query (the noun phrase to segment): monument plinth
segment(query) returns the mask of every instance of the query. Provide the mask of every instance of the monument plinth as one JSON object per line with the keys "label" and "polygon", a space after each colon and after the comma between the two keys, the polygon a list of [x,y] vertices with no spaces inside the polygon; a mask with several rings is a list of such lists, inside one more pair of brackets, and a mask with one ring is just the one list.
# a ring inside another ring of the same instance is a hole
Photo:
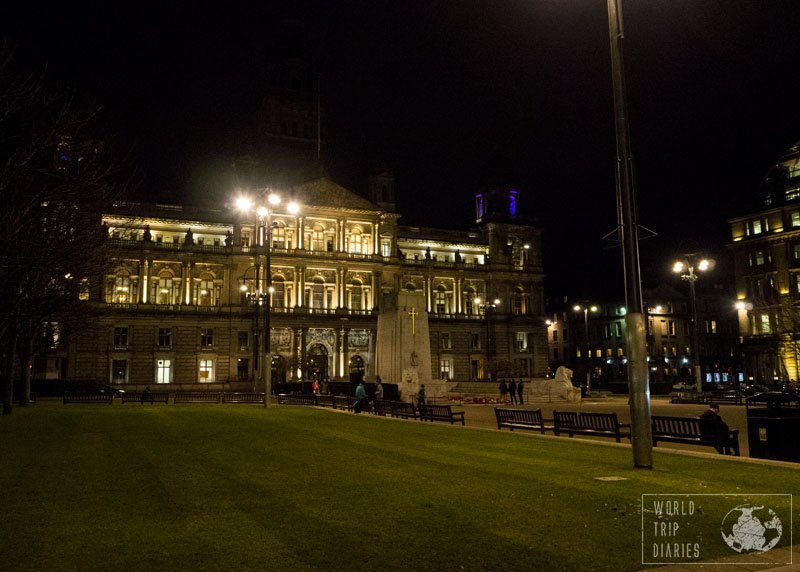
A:
{"label": "monument plinth", "polygon": [[429,325],[425,298],[422,293],[412,292],[400,292],[397,297],[397,305],[382,311],[378,318],[377,353],[377,372],[385,383],[397,383],[401,399],[408,402],[419,390],[421,384],[425,384],[427,389],[431,382],[431,359]]}

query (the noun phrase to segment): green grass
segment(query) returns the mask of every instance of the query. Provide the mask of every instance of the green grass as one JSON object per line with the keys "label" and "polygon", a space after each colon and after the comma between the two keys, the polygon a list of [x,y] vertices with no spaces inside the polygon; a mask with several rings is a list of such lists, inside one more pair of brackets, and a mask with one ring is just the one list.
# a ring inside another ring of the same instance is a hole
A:
{"label": "green grass", "polygon": [[[631,450],[580,443],[564,438],[546,440],[505,432],[455,429],[449,426],[397,421],[297,407],[203,406],[60,406],[40,404],[0,419],[0,556],[5,570],[231,570],[235,569],[426,570],[636,570],[641,568],[641,493],[794,493],[800,474],[792,469],[656,453],[654,471],[632,470]],[[627,476],[624,482],[599,482],[594,476]]]}

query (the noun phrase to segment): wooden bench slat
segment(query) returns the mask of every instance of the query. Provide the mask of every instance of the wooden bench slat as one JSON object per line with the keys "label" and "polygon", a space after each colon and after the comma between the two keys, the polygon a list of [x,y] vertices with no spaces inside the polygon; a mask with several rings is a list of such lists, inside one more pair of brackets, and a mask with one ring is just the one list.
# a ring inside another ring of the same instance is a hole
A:
{"label": "wooden bench slat", "polygon": [[[723,454],[727,439],[721,435],[714,432],[712,428],[705,426],[704,420],[697,418],[662,416],[651,416],[651,424],[653,444],[655,447],[659,441],[706,446],[710,446],[716,449],[718,453]],[[738,438],[738,430],[730,431],[731,441],[728,445],[734,449],[734,455],[739,456],[740,452]]]}
{"label": "wooden bench slat", "polygon": [[420,419],[424,421],[446,421],[452,424],[456,421],[460,421],[462,425],[465,425],[464,412],[453,412],[451,405],[426,405],[418,406]]}
{"label": "wooden bench slat", "polygon": [[185,392],[176,392],[174,398],[173,403],[177,404],[180,403],[219,403],[221,395],[220,392],[183,391]]}
{"label": "wooden bench slat", "polygon": [[63,404],[78,403],[92,403],[113,404],[113,394],[109,393],[96,393],[74,392],[65,392],[63,398]]}
{"label": "wooden bench slat", "polygon": [[543,434],[548,430],[552,430],[554,427],[545,425],[540,409],[533,410],[515,409],[495,408],[495,412],[499,431],[503,427],[509,428],[512,432],[515,428],[519,429],[538,430]]}
{"label": "wooden bench slat", "polygon": [[629,424],[620,424],[616,413],[605,413],[553,411],[554,421],[554,433],[559,436],[562,432],[571,437],[575,434],[580,434],[596,436],[607,436],[614,437],[619,443],[622,437],[630,438],[630,432],[622,432],[623,428],[629,427]]}
{"label": "wooden bench slat", "polygon": [[263,404],[265,403],[265,394],[257,392],[224,392],[222,396],[222,402],[225,403]]}

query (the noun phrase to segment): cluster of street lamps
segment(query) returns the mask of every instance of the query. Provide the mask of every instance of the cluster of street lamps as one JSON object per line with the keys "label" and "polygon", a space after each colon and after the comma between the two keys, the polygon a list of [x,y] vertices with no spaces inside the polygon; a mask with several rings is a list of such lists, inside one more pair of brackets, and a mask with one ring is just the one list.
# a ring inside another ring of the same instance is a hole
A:
{"label": "cluster of street lamps", "polygon": [[[235,201],[236,208],[240,213],[255,215],[255,226],[256,234],[253,252],[255,273],[254,292],[248,294],[248,286],[243,282],[240,290],[253,302],[254,308],[253,344],[254,348],[254,370],[263,383],[265,395],[265,406],[268,406],[271,392],[271,370],[270,323],[271,293],[275,290],[272,286],[270,258],[271,237],[273,225],[272,218],[273,211],[282,201],[282,197],[274,192],[267,195],[265,204],[257,204],[251,197],[239,196]],[[287,203],[287,213],[294,215],[299,212],[299,205],[293,201]],[[259,340],[260,326],[260,310],[263,306],[263,334]],[[262,251],[265,258],[263,281],[260,262]]]}
{"label": "cluster of street lamps", "polygon": [[585,305],[577,305],[573,306],[573,311],[578,312],[583,312],[584,316],[584,338],[586,346],[585,349],[585,354],[587,366],[586,377],[586,389],[588,392],[591,388],[591,350],[589,337],[588,316],[590,312],[595,313],[599,311],[598,307],[595,305],[583,304]]}
{"label": "cluster of street lamps", "polygon": [[693,372],[697,391],[702,393],[702,375],[700,363],[698,335],[697,310],[695,284],[698,278],[696,271],[703,272],[711,270],[714,264],[712,260],[699,257],[695,253],[685,254],[682,260],[676,261],[673,266],[673,272],[681,275],[681,278],[689,283],[691,310],[691,337]]}

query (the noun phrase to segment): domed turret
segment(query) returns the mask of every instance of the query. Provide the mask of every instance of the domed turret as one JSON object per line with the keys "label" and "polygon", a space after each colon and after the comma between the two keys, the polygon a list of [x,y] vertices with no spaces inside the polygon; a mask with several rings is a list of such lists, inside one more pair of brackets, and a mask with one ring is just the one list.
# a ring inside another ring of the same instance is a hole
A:
{"label": "domed turret", "polygon": [[770,167],[761,184],[760,195],[762,205],[768,207],[787,203],[800,202],[800,141],[786,150],[774,165]]}

